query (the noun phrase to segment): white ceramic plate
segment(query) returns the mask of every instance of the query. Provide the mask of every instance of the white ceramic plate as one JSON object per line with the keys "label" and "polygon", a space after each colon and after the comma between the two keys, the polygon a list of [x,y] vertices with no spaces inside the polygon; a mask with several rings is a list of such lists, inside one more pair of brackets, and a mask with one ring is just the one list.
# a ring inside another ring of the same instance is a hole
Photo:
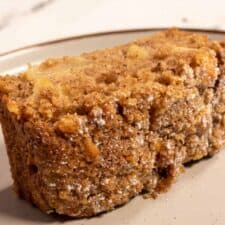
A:
{"label": "white ceramic plate", "polygon": [[[63,222],[67,224],[80,225],[123,225],[198,225],[225,225],[225,150],[218,154],[210,160],[203,160],[187,169],[185,174],[181,176],[177,183],[173,185],[169,192],[161,195],[155,200],[145,200],[140,196],[135,198],[129,203],[111,212],[90,219],[72,220],[68,220],[57,217],[46,215],[26,202],[18,199],[12,191],[12,180],[4,143],[1,131],[0,134],[0,225],[60,224]],[[127,42],[140,37],[154,33],[156,30],[146,29],[148,30],[138,30],[114,32],[82,36],[83,37],[73,37],[28,47],[0,55],[0,74],[13,74],[25,69],[27,63],[36,63],[50,57],[59,57],[67,55],[76,55],[82,52],[113,46]],[[225,33],[213,31],[202,31],[194,30],[197,32],[205,32],[213,39],[225,39]]]}

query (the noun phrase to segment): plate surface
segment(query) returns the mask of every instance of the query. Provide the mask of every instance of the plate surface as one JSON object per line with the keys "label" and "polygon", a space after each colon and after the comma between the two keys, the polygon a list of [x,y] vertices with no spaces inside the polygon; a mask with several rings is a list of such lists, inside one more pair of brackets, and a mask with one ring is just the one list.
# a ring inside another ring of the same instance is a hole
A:
{"label": "plate surface", "polygon": [[[187,169],[185,174],[181,176],[177,183],[173,185],[170,191],[161,195],[155,200],[145,200],[140,196],[135,198],[128,204],[113,211],[91,219],[73,220],[65,220],[61,218],[49,216],[44,214],[37,209],[26,202],[18,199],[12,191],[12,180],[4,143],[1,130],[0,133],[0,225],[57,224],[63,223],[77,225],[116,225],[114,224],[123,225],[187,225],[225,225],[225,151],[222,151],[210,160],[203,160]],[[29,47],[14,51],[0,56],[0,74],[14,74],[25,69],[27,63],[37,63],[49,57],[59,57],[67,55],[76,55],[83,52],[122,44],[137,38],[154,33],[156,30],[136,30],[132,31],[114,32],[70,38],[51,42]],[[210,39],[225,40],[225,33],[220,32],[204,31],[210,35]]]}

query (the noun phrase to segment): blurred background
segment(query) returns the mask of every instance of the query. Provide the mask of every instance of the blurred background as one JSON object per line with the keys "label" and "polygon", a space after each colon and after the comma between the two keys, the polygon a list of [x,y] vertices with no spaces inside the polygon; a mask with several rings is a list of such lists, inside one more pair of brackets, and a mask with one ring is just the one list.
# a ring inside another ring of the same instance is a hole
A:
{"label": "blurred background", "polygon": [[138,28],[165,27],[175,26],[179,27],[200,28],[214,29],[221,30],[225,30],[225,0],[130,0],[0,0],[0,53],[20,47],[36,43],[59,38],[95,32],[125,29]]}

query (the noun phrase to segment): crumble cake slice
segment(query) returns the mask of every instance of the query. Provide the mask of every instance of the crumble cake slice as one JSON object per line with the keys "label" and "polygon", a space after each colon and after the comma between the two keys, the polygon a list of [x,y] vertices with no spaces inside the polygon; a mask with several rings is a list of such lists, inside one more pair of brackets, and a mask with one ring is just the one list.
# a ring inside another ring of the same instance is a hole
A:
{"label": "crumble cake slice", "polygon": [[184,164],[216,153],[224,146],[225,116],[224,43],[208,40],[208,36],[171,29],[118,47],[83,54],[77,57],[66,57],[58,59],[50,59],[37,66],[31,66],[24,72],[16,76],[4,76],[0,78],[0,117],[15,186],[20,195],[47,213],[54,212],[74,217],[86,217],[110,210],[129,201],[133,197],[141,193],[148,197],[155,197],[160,193],[166,191],[184,169]]}

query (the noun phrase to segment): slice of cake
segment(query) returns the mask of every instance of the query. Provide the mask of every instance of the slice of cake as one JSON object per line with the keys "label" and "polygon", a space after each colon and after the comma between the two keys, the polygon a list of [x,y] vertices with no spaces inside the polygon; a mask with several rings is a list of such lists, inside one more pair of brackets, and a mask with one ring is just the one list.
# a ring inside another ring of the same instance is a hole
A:
{"label": "slice of cake", "polygon": [[17,76],[5,76],[0,78],[0,117],[15,186],[20,195],[47,213],[54,212],[75,217],[93,216],[127,202],[133,197],[144,192],[147,197],[155,197],[160,193],[166,191],[184,169],[184,164],[216,153],[224,146],[225,136],[225,75],[224,62],[225,56],[224,43],[209,41],[207,36],[175,30],[169,30],[133,42],[126,45],[84,54],[78,57],[66,57],[59,59],[50,59],[37,66],[29,66],[27,71]]}

